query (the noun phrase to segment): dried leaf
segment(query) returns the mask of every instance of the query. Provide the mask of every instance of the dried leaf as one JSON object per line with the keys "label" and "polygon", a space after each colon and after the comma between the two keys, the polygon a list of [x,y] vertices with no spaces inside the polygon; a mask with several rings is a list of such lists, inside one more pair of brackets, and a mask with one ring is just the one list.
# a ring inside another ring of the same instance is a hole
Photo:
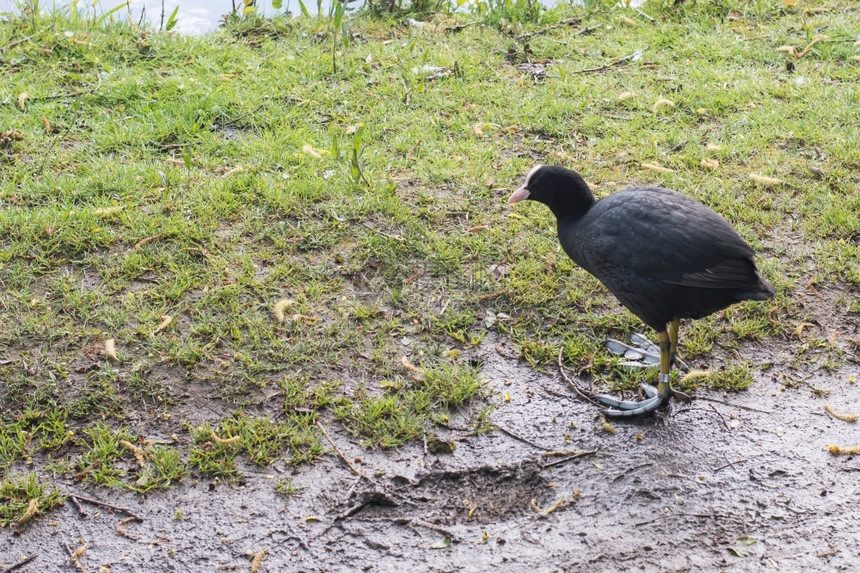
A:
{"label": "dried leaf", "polygon": [[25,111],[26,107],[26,102],[30,95],[26,92],[22,92],[18,95],[17,102],[18,107],[21,111]]}
{"label": "dried leaf", "polygon": [[429,548],[432,549],[444,549],[450,546],[452,541],[450,537],[446,536],[444,538]]}
{"label": "dried leaf", "polygon": [[826,412],[835,418],[843,421],[850,422],[856,422],[860,416],[860,415],[856,414],[845,414],[839,413],[834,410],[830,404],[825,404],[824,408]]}
{"label": "dried leaf", "polygon": [[477,135],[484,135],[484,128],[482,123],[477,123],[472,126],[472,131]]}
{"label": "dried leaf", "polygon": [[804,329],[808,327],[815,327],[816,325],[811,323],[803,322],[802,322],[798,324],[796,328],[795,333],[798,338],[798,339],[802,339],[802,334]]}
{"label": "dried leaf", "polygon": [[42,119],[43,123],[46,133],[51,133],[52,129],[51,130],[51,125],[49,121],[46,116],[43,116]]}
{"label": "dried leaf", "polygon": [[311,157],[317,159],[321,159],[322,157],[321,153],[315,149],[312,145],[305,143],[302,148],[302,152]]}
{"label": "dried leaf", "polygon": [[716,152],[721,150],[721,146],[716,144],[709,143],[705,146],[706,150]]}
{"label": "dried leaf", "polygon": [[230,438],[225,439],[221,438],[215,434],[214,430],[210,432],[210,436],[217,444],[222,445],[227,445],[234,444],[240,441],[241,437],[239,436],[234,436]]}
{"label": "dried leaf", "polygon": [[153,332],[155,334],[160,332],[165,329],[170,325],[172,321],[172,317],[168,315],[163,315],[159,324]]}
{"label": "dried leaf", "polygon": [[767,186],[776,186],[781,184],[783,182],[779,179],[755,174],[749,174],[749,178],[754,181],[762,185]]}
{"label": "dried leaf", "polygon": [[17,521],[18,526],[22,526],[28,522],[38,514],[38,508],[39,498],[33,498],[28,501],[28,506],[24,513]]}
{"label": "dried leaf", "polygon": [[618,95],[618,99],[619,101],[623,101],[635,97],[634,93],[629,91],[625,91]]}
{"label": "dried leaf", "polygon": [[662,107],[674,108],[676,104],[670,100],[664,98],[660,98],[655,101],[652,107],[653,111],[656,112]]}
{"label": "dried leaf", "polygon": [[827,449],[833,455],[860,455],[860,446],[847,446],[829,445]]}
{"label": "dried leaf", "polygon": [[663,173],[673,173],[674,170],[665,167],[650,163],[641,163],[640,166],[645,169],[651,170]]}
{"label": "dried leaf", "polygon": [[125,448],[132,452],[133,456],[140,467],[144,467],[146,465],[146,461],[143,450],[131,443],[125,440],[120,440],[119,443]]}
{"label": "dried leaf", "polygon": [[123,210],[124,206],[111,206],[109,207],[103,207],[95,209],[93,212],[94,215],[107,215],[119,212]]}
{"label": "dried leaf", "polygon": [[719,166],[719,162],[714,159],[701,159],[700,165],[705,168],[712,169],[717,169]]}
{"label": "dried leaf", "polygon": [[274,305],[273,312],[278,322],[284,322],[286,318],[286,314],[285,311],[287,307],[292,305],[296,302],[290,298],[283,298]]}
{"label": "dried leaf", "polygon": [[265,554],[266,550],[264,549],[253,555],[251,563],[251,567],[250,569],[251,573],[257,573],[262,565],[263,558]]}
{"label": "dried leaf", "polygon": [[116,361],[118,358],[116,350],[115,341],[113,338],[104,340],[104,355]]}

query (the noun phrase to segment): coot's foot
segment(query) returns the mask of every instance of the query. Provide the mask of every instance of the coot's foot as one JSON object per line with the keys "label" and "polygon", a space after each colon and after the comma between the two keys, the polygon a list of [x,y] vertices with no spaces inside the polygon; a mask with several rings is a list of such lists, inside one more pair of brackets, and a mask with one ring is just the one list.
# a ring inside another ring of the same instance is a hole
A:
{"label": "coot's foot", "polygon": [[620,400],[604,395],[595,395],[594,399],[608,407],[603,414],[612,417],[623,417],[634,416],[654,412],[668,403],[676,392],[670,388],[668,375],[660,375],[661,381],[659,385],[659,389],[646,383],[640,385],[647,398],[640,401],[630,401]]}
{"label": "coot's foot", "polygon": [[[627,360],[619,365],[632,368],[646,368],[660,365],[660,348],[643,335],[635,332],[630,335],[630,345],[626,344],[620,341],[612,339],[608,339],[604,341],[604,345],[613,355],[624,356]],[[689,367],[675,355],[672,358],[672,364],[677,366],[681,370],[685,372],[689,371]]]}
{"label": "coot's foot", "polygon": [[634,332],[631,336],[631,346],[620,341],[611,339],[605,341],[604,344],[611,354],[623,356],[628,360],[621,365],[636,368],[643,368],[660,364],[660,350],[658,346],[654,344],[644,336]]}

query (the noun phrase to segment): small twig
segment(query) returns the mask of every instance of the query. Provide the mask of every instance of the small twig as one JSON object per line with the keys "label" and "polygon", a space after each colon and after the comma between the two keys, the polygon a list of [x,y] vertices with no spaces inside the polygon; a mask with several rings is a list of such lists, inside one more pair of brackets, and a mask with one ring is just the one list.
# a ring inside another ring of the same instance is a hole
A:
{"label": "small twig", "polygon": [[569,461],[579,458],[591,455],[595,455],[599,450],[592,450],[578,453],[571,456],[567,457],[544,464],[540,467],[543,469],[554,466],[563,464]]}
{"label": "small twig", "polygon": [[653,462],[647,462],[629,468],[624,471],[612,479],[610,483],[614,483],[616,481],[637,470],[645,467],[649,467],[653,465]]}
{"label": "small twig", "polygon": [[508,291],[503,289],[504,290],[500,290],[490,293],[477,296],[477,300],[481,301],[486,300],[500,296],[505,295]]}
{"label": "small twig", "polygon": [[652,22],[656,22],[656,19],[648,14],[634,7],[633,9],[641,16]]}
{"label": "small twig", "polygon": [[511,437],[515,439],[525,443],[537,449],[545,451],[551,451],[551,449],[540,445],[533,442],[509,430],[495,422],[494,427],[499,430]]}
{"label": "small twig", "polygon": [[129,517],[119,522],[115,525],[115,530],[117,534],[133,541],[138,541],[139,538],[123,529],[122,526],[137,520],[133,517]]}
{"label": "small twig", "polygon": [[4,569],[0,573],[9,573],[18,569],[26,565],[32,561],[37,558],[37,554],[33,554],[10,566]]}
{"label": "small twig", "polygon": [[320,429],[329,443],[330,443],[336,454],[348,467],[353,473],[369,481],[373,481],[365,474],[356,468],[344,455],[337,446],[327,431],[321,423],[317,420],[316,424]]}
{"label": "small twig", "polygon": [[70,498],[73,504],[81,516],[85,518],[88,517],[88,513],[84,509],[80,503],[75,495],[71,495]]}
{"label": "small twig", "polygon": [[423,449],[424,455],[426,458],[429,454],[428,449],[428,444],[426,431],[427,430],[423,431]]}
{"label": "small twig", "polygon": [[370,230],[375,232],[387,238],[402,242],[405,241],[403,237],[399,235],[392,235],[379,230],[363,221],[361,224]]}
{"label": "small twig", "polygon": [[456,540],[456,536],[448,530],[444,528],[422,520],[414,519],[411,520],[403,519],[404,523],[398,523],[402,520],[395,520],[395,523],[401,525],[418,526],[441,533],[452,540],[452,542]]}
{"label": "small twig", "polygon": [[401,80],[404,90],[404,105],[407,107],[411,106],[410,105],[410,91],[406,82],[404,78],[402,77],[401,76]]}
{"label": "small twig", "polygon": [[27,41],[33,38],[36,35],[34,34],[12,42],[3,48],[0,48],[0,52],[4,52],[4,53],[18,45]]}
{"label": "small twig", "polygon": [[715,473],[730,466],[734,467],[735,464],[743,463],[749,460],[747,459],[737,460],[734,462],[729,461],[726,457],[728,463],[725,464],[713,470],[712,469],[712,473]]}
{"label": "small twig", "polygon": [[138,521],[143,521],[143,518],[142,518],[130,510],[126,508],[109,504],[101,501],[85,497],[76,493],[74,494],[69,494],[70,497],[74,497],[81,501],[83,501],[95,505],[122,512]]}
{"label": "small twig", "polygon": [[80,558],[85,552],[87,548],[87,544],[85,544],[73,551],[65,540],[63,543],[66,549],[69,554],[70,560],[73,565],[77,570],[82,572],[86,570],[80,562]]}
{"label": "small twig", "polygon": [[595,406],[601,407],[601,405],[595,401],[589,396],[584,393],[579,389],[578,385],[569,378],[565,372],[562,363],[562,348],[559,348],[558,361],[559,370],[562,375],[564,379],[575,391],[581,398]]}
{"label": "small twig", "polygon": [[560,23],[542,28],[532,32],[519,35],[515,37],[516,41],[520,42],[529,40],[533,37],[547,32],[551,30],[567,26],[576,25],[581,22],[581,18],[577,17],[562,20]]}
{"label": "small twig", "polygon": [[604,71],[618,65],[626,62],[634,58],[639,53],[641,53],[639,49],[635,52],[619,58],[601,66],[596,67],[592,68],[587,68],[573,71],[574,74],[595,72]]}
{"label": "small twig", "polygon": [[738,404],[735,404],[720,400],[701,396],[697,396],[692,399],[695,401],[701,400],[711,402],[722,404],[730,407],[734,407],[765,414],[773,414],[773,411],[764,410]]}
{"label": "small twig", "polygon": [[718,415],[723,422],[727,430],[731,430],[731,426],[730,425],[723,415],[717,410],[713,404],[710,404],[711,409]]}
{"label": "small twig", "polygon": [[71,121],[63,133],[52,140],[51,144],[48,149],[45,153],[39,167],[36,172],[37,174],[41,174],[44,169],[45,165],[53,151],[58,141],[66,137],[71,130],[74,124],[77,123],[78,117],[77,112],[72,123]]}

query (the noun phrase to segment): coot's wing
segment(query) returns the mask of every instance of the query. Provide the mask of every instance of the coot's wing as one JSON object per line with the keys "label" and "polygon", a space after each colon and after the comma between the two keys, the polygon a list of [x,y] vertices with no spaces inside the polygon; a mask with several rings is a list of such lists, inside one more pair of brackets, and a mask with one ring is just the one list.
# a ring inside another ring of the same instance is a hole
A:
{"label": "coot's wing", "polygon": [[650,280],[691,287],[723,289],[738,289],[755,288],[759,283],[752,260],[753,251],[724,219],[703,205],[676,192],[660,188],[643,187],[629,189],[612,195],[598,202],[588,215],[591,237],[597,237],[590,254],[599,253],[597,265],[626,267],[635,273]]}

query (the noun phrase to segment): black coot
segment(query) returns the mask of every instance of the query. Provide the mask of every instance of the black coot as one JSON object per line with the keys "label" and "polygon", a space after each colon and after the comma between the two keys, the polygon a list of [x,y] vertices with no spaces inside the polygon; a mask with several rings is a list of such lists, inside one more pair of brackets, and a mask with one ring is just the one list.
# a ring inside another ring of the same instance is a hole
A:
{"label": "black coot", "polygon": [[610,408],[606,413],[612,415],[632,415],[653,411],[667,402],[672,393],[669,381],[669,372],[677,347],[678,321],[682,318],[701,318],[742,300],[764,300],[772,297],[776,289],[759,275],[753,259],[754,251],[723,218],[705,206],[672,190],[655,187],[633,187],[596,201],[583,177],[563,167],[538,165],[529,172],[523,185],[510,196],[510,204],[529,198],[547,205],[557,218],[559,241],[569,257],[603,283],[626,307],[646,324],[658,332],[661,352],[661,366],[658,389],[643,384],[648,399],[638,402],[622,402],[603,396],[596,397]]}

